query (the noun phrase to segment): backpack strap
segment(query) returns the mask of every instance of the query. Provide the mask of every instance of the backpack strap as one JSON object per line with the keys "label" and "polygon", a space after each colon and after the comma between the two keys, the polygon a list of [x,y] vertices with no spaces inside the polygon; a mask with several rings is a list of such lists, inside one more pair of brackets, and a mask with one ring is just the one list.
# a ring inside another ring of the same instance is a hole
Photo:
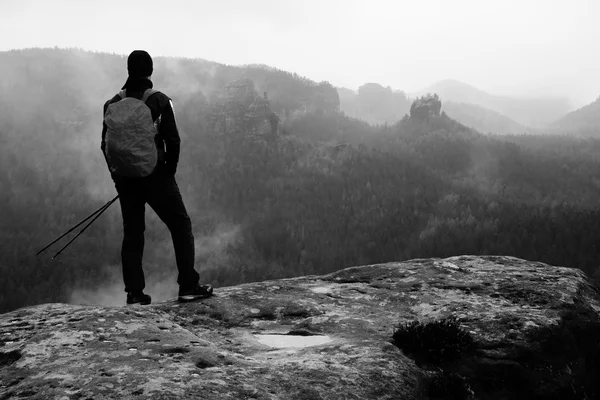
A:
{"label": "backpack strap", "polygon": [[144,93],[142,98],[141,101],[145,103],[148,99],[149,97],[158,92],[158,90],[151,89],[147,89]]}

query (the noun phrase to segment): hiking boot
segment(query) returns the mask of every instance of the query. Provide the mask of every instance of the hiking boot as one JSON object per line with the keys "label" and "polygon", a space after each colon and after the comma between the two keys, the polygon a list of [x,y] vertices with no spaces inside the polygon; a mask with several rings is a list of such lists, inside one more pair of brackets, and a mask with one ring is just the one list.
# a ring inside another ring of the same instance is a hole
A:
{"label": "hiking boot", "polygon": [[130,305],[134,304],[147,305],[151,303],[151,296],[147,295],[142,292],[128,292],[127,295],[127,304]]}
{"label": "hiking boot", "polygon": [[212,296],[213,290],[212,285],[202,285],[198,284],[198,285],[188,289],[180,287],[179,291],[178,300],[181,302],[187,302]]}

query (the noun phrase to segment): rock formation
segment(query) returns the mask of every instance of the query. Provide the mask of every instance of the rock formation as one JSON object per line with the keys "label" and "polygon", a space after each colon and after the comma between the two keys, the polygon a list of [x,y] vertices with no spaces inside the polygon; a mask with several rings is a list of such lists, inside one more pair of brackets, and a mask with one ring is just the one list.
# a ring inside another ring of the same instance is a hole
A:
{"label": "rock formation", "polygon": [[412,103],[410,110],[410,117],[419,120],[423,120],[428,118],[432,116],[440,116],[440,112],[442,104],[437,94],[433,95],[429,94],[416,99]]}
{"label": "rock formation", "polygon": [[239,79],[226,85],[218,100],[215,105],[211,114],[208,118],[210,129],[217,133],[230,135],[236,133],[262,136],[269,140],[273,140],[277,134],[280,119],[278,115],[272,111],[267,92],[263,92],[262,98],[257,92],[253,81],[249,79]]}
{"label": "rock formation", "polygon": [[169,301],[148,306],[107,307],[49,304],[15,310],[0,316],[0,399],[127,399],[131,398],[176,399],[403,399],[450,398],[501,399],[598,399],[600,327],[600,292],[581,271],[508,257],[462,257],[427,259],[349,268],[324,276],[311,276],[217,288],[213,298],[186,304]]}

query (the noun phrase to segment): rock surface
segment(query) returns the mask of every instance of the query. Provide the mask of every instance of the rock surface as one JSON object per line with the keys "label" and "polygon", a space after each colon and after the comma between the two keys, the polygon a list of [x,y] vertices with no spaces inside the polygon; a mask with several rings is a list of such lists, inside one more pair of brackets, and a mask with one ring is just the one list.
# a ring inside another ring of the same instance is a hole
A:
{"label": "rock surface", "polygon": [[[29,307],[0,315],[0,399],[100,399],[127,398],[180,399],[414,399],[431,397],[432,376],[442,371],[464,377],[466,389],[477,399],[556,398],[594,398],[599,364],[589,357],[600,345],[600,293],[580,270],[550,266],[509,257],[484,257],[464,256],[445,259],[426,259],[348,268],[332,274],[254,283],[216,289],[214,298],[183,304],[171,301],[145,306],[104,307],[51,304]],[[417,357],[391,343],[391,338],[398,324],[417,320],[425,323],[453,315],[475,341],[475,351],[450,364],[432,367],[419,362]],[[524,372],[533,371],[525,380],[512,375]]]}

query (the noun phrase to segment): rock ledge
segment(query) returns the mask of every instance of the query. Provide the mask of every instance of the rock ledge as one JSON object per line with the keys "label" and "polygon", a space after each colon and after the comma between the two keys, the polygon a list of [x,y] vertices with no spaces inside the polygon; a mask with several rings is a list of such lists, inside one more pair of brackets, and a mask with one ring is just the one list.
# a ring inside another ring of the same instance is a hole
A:
{"label": "rock ledge", "polygon": [[[106,307],[48,304],[26,308],[0,315],[0,399],[111,399],[115,398],[278,399],[413,399],[429,397],[440,375],[437,371],[463,377],[467,389],[476,399],[527,398],[593,398],[600,393],[594,377],[600,376],[599,364],[591,356],[600,354],[600,293],[582,271],[506,257],[461,256],[444,259],[425,259],[350,268],[330,274],[247,284],[216,289],[214,298],[186,304],[169,301],[148,306]],[[390,341],[398,323],[436,321],[452,315],[475,342],[476,351],[450,364],[433,366],[423,364]],[[516,383],[513,373],[528,375]]]}

